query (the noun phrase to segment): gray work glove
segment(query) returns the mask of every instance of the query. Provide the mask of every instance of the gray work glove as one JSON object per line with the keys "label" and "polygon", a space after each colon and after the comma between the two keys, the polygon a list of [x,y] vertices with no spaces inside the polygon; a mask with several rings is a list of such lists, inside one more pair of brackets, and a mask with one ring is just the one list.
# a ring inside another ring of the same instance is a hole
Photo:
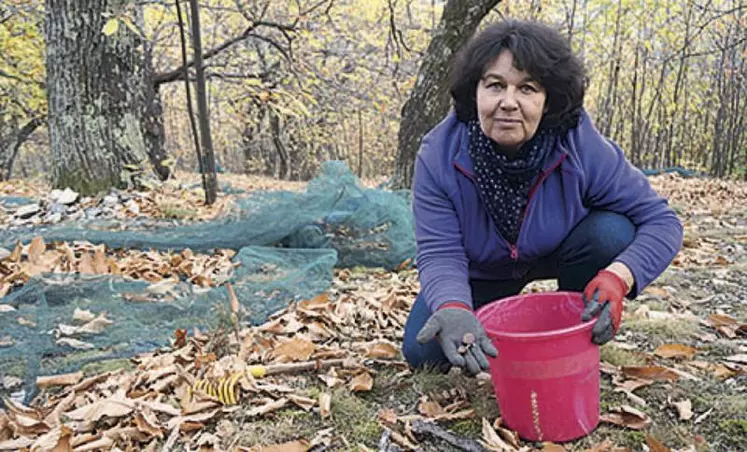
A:
{"label": "gray work glove", "polygon": [[415,339],[422,345],[437,336],[446,357],[453,366],[465,367],[473,376],[483,370],[488,371],[489,365],[486,356],[497,357],[497,351],[486,334],[480,322],[471,311],[459,308],[444,308],[433,313]]}

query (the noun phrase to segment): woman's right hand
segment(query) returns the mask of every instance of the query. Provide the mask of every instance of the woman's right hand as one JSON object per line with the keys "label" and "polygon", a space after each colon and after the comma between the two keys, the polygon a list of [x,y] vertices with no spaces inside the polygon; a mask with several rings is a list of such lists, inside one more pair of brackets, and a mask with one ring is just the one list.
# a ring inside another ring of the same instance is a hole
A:
{"label": "woman's right hand", "polygon": [[459,308],[442,308],[433,313],[419,333],[416,338],[419,343],[423,344],[433,339],[437,336],[445,355],[451,364],[460,367],[466,367],[469,372],[474,375],[483,370],[488,371],[489,365],[486,355],[497,358],[497,351],[486,334],[480,322],[470,310]]}

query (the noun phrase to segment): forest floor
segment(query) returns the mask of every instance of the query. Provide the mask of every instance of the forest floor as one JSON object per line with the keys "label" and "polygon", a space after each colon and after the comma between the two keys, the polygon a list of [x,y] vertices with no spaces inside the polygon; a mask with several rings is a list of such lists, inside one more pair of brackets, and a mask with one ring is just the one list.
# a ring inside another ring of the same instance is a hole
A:
{"label": "forest floor", "polygon": [[[486,374],[473,378],[455,369],[448,373],[408,370],[400,351],[403,324],[419,288],[415,269],[391,272],[368,268],[336,269],[332,288],[316,298],[292,304],[262,326],[238,328],[228,319],[215,331],[194,332],[189,324],[175,332],[172,346],[126,360],[94,363],[73,374],[37,379],[41,391],[27,407],[9,396],[0,412],[0,450],[34,450],[213,450],[293,451],[300,450],[579,450],[601,451],[624,450],[747,450],[747,183],[662,176],[651,177],[655,189],[667,197],[685,223],[685,244],[673,264],[635,300],[627,303],[622,328],[615,340],[601,348],[601,423],[588,437],[561,445],[521,440],[502,423],[491,383]],[[186,183],[198,181],[194,175],[180,175],[179,182],[132,197],[139,206],[109,204],[113,218],[147,215],[157,220],[195,221],[219,217],[232,197],[223,195],[215,207],[202,207],[198,190],[185,190]],[[27,243],[0,255],[3,268],[22,271],[0,273],[0,291],[16,291],[45,260],[35,259],[59,245]],[[221,175],[220,180],[248,189],[302,189],[304,184],[288,184],[261,178]],[[15,182],[0,184],[0,196],[46,197],[49,190],[42,184]],[[122,257],[121,272],[135,278],[143,277],[138,254]],[[96,257],[85,259],[77,251],[65,270],[96,271]],[[0,394],[11,394],[19,379],[0,367]],[[554,281],[532,283],[525,291],[553,290]],[[19,219],[9,208],[0,218],[4,228]],[[96,322],[94,313],[80,313],[80,321]],[[228,265],[217,256],[209,256],[216,266]],[[217,386],[212,392],[202,380]],[[199,275],[186,274],[194,282]]]}

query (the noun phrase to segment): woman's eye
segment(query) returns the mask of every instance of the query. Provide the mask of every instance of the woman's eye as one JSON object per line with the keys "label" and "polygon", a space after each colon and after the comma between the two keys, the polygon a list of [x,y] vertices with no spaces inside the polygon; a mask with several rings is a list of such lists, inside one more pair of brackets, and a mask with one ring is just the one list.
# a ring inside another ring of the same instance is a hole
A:
{"label": "woman's eye", "polygon": [[521,87],[521,91],[526,94],[537,92],[537,91],[533,86],[529,85],[524,85]]}
{"label": "woman's eye", "polygon": [[504,88],[502,87],[504,86],[500,83],[498,82],[494,82],[487,85],[487,88],[490,89],[496,90]]}

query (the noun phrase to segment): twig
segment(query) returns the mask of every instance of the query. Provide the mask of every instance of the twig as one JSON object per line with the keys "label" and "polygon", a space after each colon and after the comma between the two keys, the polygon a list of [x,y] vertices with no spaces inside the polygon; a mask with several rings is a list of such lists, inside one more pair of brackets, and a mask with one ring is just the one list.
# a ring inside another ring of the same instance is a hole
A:
{"label": "twig", "polygon": [[444,441],[461,450],[471,452],[482,452],[485,450],[480,444],[473,440],[459,437],[444,429],[434,423],[420,420],[416,420],[412,422],[412,431],[419,435],[423,435],[427,434]]}
{"label": "twig", "polygon": [[294,363],[287,363],[262,366],[250,366],[250,369],[264,368],[264,375],[275,375],[285,373],[290,373],[301,372],[311,370],[320,370],[335,366],[342,366],[348,368],[358,367],[358,363],[354,360],[348,359],[332,359],[328,360],[323,360],[309,361]]}

